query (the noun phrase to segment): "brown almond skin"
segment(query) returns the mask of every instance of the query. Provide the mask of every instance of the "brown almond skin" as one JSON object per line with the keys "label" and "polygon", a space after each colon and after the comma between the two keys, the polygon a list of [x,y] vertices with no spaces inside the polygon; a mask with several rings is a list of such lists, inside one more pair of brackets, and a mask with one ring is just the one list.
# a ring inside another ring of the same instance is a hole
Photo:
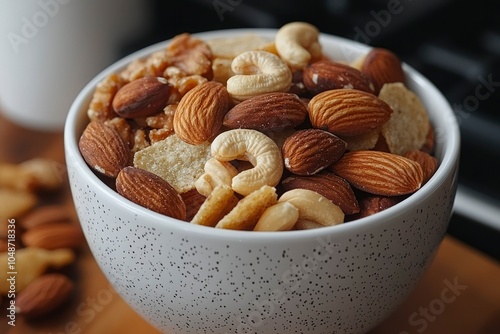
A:
{"label": "brown almond skin", "polygon": [[426,152],[417,150],[413,150],[406,153],[405,157],[410,159],[419,163],[422,168],[424,176],[423,181],[424,184],[433,176],[437,169],[439,164],[437,159],[433,156]]}
{"label": "brown almond skin", "polygon": [[286,191],[298,188],[307,189],[317,192],[327,198],[342,209],[345,215],[350,215],[359,212],[359,205],[353,190],[347,181],[332,173],[327,171],[323,171],[311,176],[291,176],[282,181],[283,189]]}
{"label": "brown almond skin", "polygon": [[156,212],[181,220],[186,220],[186,206],[182,198],[172,186],[166,181],[157,175],[148,171],[136,167],[128,166],[121,170],[116,180],[116,189],[119,194],[137,204]]}
{"label": "brown almond skin", "polygon": [[405,76],[400,59],[392,52],[386,49],[380,48],[373,48],[366,56],[361,67],[361,72],[373,82],[375,86],[375,94],[378,95],[382,86],[386,83],[400,82],[405,83]]}
{"label": "brown almond skin", "polygon": [[109,177],[116,177],[121,169],[129,164],[131,153],[129,147],[120,136],[116,130],[107,126],[103,123],[97,121],[93,121],[88,124],[79,140],[79,149],[84,159],[93,170]]}
{"label": "brown almond skin", "polygon": [[191,221],[198,211],[199,209],[206,199],[206,197],[199,193],[196,188],[195,188],[181,194],[181,196],[186,206],[186,221]]}
{"label": "brown almond skin", "polygon": [[221,127],[225,115],[229,109],[230,97],[225,86],[220,83],[213,81],[208,81],[195,87],[189,91],[183,96],[178,105],[174,116],[173,125],[175,133],[186,143],[194,145],[203,143],[216,135]]}
{"label": "brown almond skin", "polygon": [[243,128],[246,129],[252,129],[260,131],[279,131],[290,128],[294,128],[304,122],[308,113],[306,104],[296,95],[291,93],[277,92],[272,92],[253,97],[242,102],[233,107],[224,117],[223,125],[231,129]]}
{"label": "brown almond skin", "polygon": [[84,235],[79,225],[67,223],[68,222],[53,222],[35,226],[23,233],[21,237],[23,244],[28,247],[36,247],[51,250],[55,249],[68,248],[77,249],[85,243]]}
{"label": "brown almond skin", "polygon": [[171,86],[164,77],[158,77],[148,76],[134,80],[120,88],[113,99],[112,106],[115,113],[122,117],[127,118],[145,117],[160,112],[167,104],[171,90]]}
{"label": "brown almond skin", "polygon": [[367,77],[357,69],[348,65],[327,60],[322,60],[311,64],[304,68],[303,73],[303,82],[308,91],[313,95],[316,95],[326,90],[339,89],[355,89],[367,92],[368,93],[375,94],[375,87],[368,77]]}
{"label": "brown almond skin", "polygon": [[389,120],[393,111],[391,107],[385,102],[374,95],[366,92],[354,89],[336,89],[323,92],[313,97],[309,102],[309,116],[311,123],[314,128],[324,129],[338,136],[354,136],[363,134],[380,127]]}
{"label": "brown almond skin", "polygon": [[399,196],[394,197],[380,196],[372,195],[374,196],[370,196],[364,197],[359,200],[359,212],[349,217],[350,220],[360,219],[377,213],[385,210],[395,205],[400,202],[404,198]]}
{"label": "brown almond skin", "polygon": [[331,165],[329,169],[339,176],[347,180],[352,186],[356,188],[372,194],[386,196],[398,196],[413,193],[421,187],[424,175],[421,166],[416,162],[410,159],[391,153],[375,151],[361,150],[348,152],[339,160]]}
{"label": "brown almond skin", "polygon": [[16,299],[16,312],[29,319],[39,318],[52,312],[62,305],[70,298],[74,288],[74,283],[64,275],[56,273],[42,275],[33,281],[23,290],[19,293]]}
{"label": "brown almond skin", "polygon": [[344,153],[348,144],[338,137],[329,132],[318,129],[305,129],[297,131],[286,139],[282,147],[282,153],[285,167],[291,172],[298,175],[312,175],[324,169],[339,159]]}
{"label": "brown almond skin", "polygon": [[430,124],[428,133],[424,142],[424,143],[420,149],[421,150],[432,155],[434,153],[435,147],[435,133],[432,124]]}

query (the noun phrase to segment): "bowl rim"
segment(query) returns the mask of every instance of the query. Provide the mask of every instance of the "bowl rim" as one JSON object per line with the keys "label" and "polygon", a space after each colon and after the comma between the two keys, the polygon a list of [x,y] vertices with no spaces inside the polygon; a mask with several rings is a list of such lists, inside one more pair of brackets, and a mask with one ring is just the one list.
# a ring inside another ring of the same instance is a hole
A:
{"label": "bowl rim", "polygon": [[[337,225],[315,229],[303,230],[260,232],[218,229],[211,227],[196,225],[159,214],[132,202],[121,196],[99,179],[87,165],[79,151],[78,144],[78,139],[80,135],[77,131],[84,113],[82,106],[88,104],[96,85],[109,74],[115,73],[135,59],[144,57],[168,45],[171,39],[167,39],[136,51],[120,59],[103,70],[90,81],[85,86],[76,97],[69,110],[64,127],[64,148],[66,153],[67,164],[67,168],[77,168],[82,177],[86,178],[96,191],[101,192],[117,204],[139,216],[145,217],[144,222],[160,229],[168,223],[171,230],[181,231],[207,238],[229,238],[257,242],[267,242],[271,239],[276,240],[284,239],[291,240],[325,237],[331,233],[348,233],[354,231],[363,231],[363,227],[370,225],[376,226],[380,225],[394,217],[401,215],[412,205],[422,202],[444,183],[451,173],[456,173],[460,149],[460,137],[457,119],[449,103],[438,89],[425,77],[407,64],[403,63],[403,68],[408,77],[418,86],[423,87],[432,95],[433,101],[440,105],[440,115],[446,123],[447,140],[441,144],[443,153],[438,169],[431,179],[416,192],[396,205],[376,214]],[[271,38],[275,35],[278,29],[257,28],[245,28],[243,29],[229,29],[210,31],[192,34],[192,36],[204,39],[239,36],[243,34],[251,34]],[[320,42],[325,50],[333,43],[337,43],[341,50],[347,52],[352,56],[358,55],[372,48],[371,46],[330,34],[320,33]],[[429,114],[431,121],[436,121],[438,115]]]}

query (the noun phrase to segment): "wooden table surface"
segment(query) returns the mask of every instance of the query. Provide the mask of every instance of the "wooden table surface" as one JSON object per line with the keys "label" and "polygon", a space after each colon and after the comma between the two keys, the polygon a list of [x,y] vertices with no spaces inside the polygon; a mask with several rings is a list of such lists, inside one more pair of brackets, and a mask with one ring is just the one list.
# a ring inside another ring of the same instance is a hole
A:
{"label": "wooden table surface", "polygon": [[[415,333],[438,334],[448,333],[471,334],[500,334],[500,264],[448,235],[440,247],[430,268],[410,297],[387,319],[370,333],[375,334],[411,334]],[[133,311],[112,289],[97,265],[89,250],[85,247],[79,254],[77,262],[73,265],[70,274],[76,283],[76,292],[72,299],[57,313],[36,321],[25,321],[20,315],[16,319],[16,327],[7,325],[5,298],[1,306],[0,315],[0,333],[11,334],[71,334],[84,333],[97,334],[130,333],[153,334],[158,332]],[[0,116],[0,161],[16,163],[35,157],[43,157],[52,159],[64,166],[64,157],[62,132],[46,133],[21,128]],[[72,208],[69,187],[66,180],[63,191],[50,200],[65,203]]]}

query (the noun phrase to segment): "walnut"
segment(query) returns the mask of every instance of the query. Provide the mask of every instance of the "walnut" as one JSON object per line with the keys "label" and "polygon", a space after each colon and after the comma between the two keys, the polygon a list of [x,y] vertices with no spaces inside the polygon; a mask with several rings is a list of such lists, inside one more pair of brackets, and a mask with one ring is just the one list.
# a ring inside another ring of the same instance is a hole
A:
{"label": "walnut", "polygon": [[183,33],[173,38],[171,43],[167,48],[167,53],[173,61],[172,64],[180,69],[189,75],[201,75],[211,80],[212,74],[212,67],[211,63],[213,55],[209,46],[205,41],[193,37],[187,33]]}
{"label": "walnut", "polygon": [[112,107],[112,102],[115,95],[119,89],[127,83],[122,77],[116,74],[111,74],[98,84],[91,100],[87,114],[91,122],[92,121],[103,121],[111,119],[117,116]]}
{"label": "walnut", "polygon": [[143,129],[136,129],[133,135],[133,139],[132,152],[135,153],[149,146],[150,146],[150,142],[148,139],[147,132]]}
{"label": "walnut", "polygon": [[173,105],[168,105],[164,108],[163,112],[153,116],[146,118],[146,123],[151,129],[149,132],[149,139],[152,144],[158,141],[162,140],[166,138],[174,133],[173,120],[177,104],[171,104]]}
{"label": "walnut", "polygon": [[163,75],[173,87],[171,98],[169,102],[171,104],[179,102],[182,97],[190,90],[200,84],[209,80],[201,75],[190,75],[183,71],[179,67],[171,66],[166,68]]}
{"label": "walnut", "polygon": [[171,63],[172,59],[168,53],[164,50],[160,50],[143,59],[138,59],[131,62],[120,74],[120,75],[124,80],[131,81],[147,76],[161,76],[163,72]]}

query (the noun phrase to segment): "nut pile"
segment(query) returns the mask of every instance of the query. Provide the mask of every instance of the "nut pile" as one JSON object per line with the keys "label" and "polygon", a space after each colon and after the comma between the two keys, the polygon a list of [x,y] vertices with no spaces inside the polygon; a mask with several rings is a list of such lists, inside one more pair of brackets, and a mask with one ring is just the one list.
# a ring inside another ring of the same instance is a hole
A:
{"label": "nut pile", "polygon": [[59,203],[48,203],[42,200],[47,194],[54,195],[61,189],[63,182],[58,165],[55,161],[41,158],[36,158],[17,164],[0,162],[0,231],[0,261],[2,268],[0,275],[0,296],[4,296],[15,309],[7,312],[15,312],[28,319],[38,318],[54,311],[71,297],[74,286],[73,280],[64,273],[64,269],[74,262],[79,248],[84,245],[84,237],[73,213],[67,206]]}
{"label": "nut pile", "polygon": [[391,206],[418,190],[436,171],[438,163],[433,155],[434,143],[433,130],[421,100],[405,86],[405,75],[398,57],[388,50],[376,48],[350,63],[330,58],[323,53],[317,28],[305,22],[293,22],[282,26],[272,40],[253,35],[205,40],[198,39],[187,33],[176,36],[167,47],[143,59],[137,59],[121,72],[108,76],[97,86],[88,109],[89,123],[79,141],[80,151],[89,166],[121,195],[140,205],[160,213],[195,224],[230,229],[264,231],[303,229],[334,225],[373,214]]}

